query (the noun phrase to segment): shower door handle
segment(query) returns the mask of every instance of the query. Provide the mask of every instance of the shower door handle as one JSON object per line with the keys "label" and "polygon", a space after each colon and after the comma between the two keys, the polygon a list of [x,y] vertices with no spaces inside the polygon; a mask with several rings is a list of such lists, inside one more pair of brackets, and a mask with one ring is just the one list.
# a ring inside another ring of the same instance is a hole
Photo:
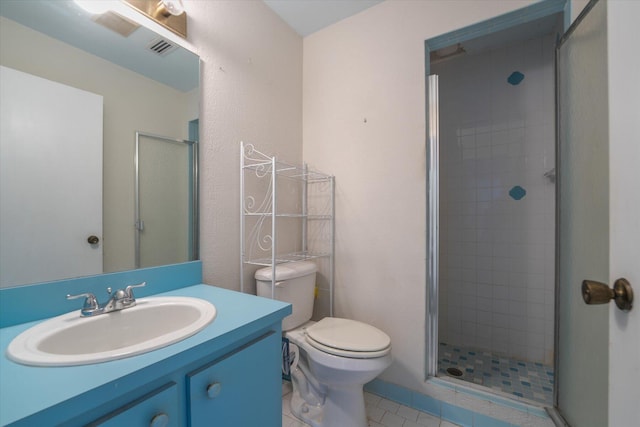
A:
{"label": "shower door handle", "polygon": [[585,280],[582,283],[582,294],[584,302],[589,305],[600,304],[607,304],[611,299],[615,301],[616,305],[620,310],[627,311],[631,310],[633,301],[633,291],[629,282],[625,278],[621,278],[615,281],[613,288],[611,288],[606,284],[597,281]]}

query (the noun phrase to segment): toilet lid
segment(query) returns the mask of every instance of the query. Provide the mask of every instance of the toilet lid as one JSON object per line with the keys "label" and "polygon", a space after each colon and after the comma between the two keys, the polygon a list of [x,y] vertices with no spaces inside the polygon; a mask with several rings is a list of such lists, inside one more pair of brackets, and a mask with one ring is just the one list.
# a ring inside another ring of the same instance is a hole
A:
{"label": "toilet lid", "polygon": [[390,338],[387,334],[372,326],[358,321],[347,319],[327,317],[314,324],[306,329],[307,341],[313,346],[323,351],[340,356],[365,358],[380,357],[389,352],[391,342]]}

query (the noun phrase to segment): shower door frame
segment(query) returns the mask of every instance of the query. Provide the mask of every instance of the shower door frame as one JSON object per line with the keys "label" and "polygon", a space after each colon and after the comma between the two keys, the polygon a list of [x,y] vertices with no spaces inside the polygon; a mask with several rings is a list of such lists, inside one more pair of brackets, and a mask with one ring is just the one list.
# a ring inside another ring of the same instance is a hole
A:
{"label": "shower door frame", "polygon": [[[166,142],[183,144],[191,149],[191,167],[189,181],[190,200],[189,213],[189,219],[190,223],[188,248],[190,261],[199,259],[199,202],[198,198],[199,188],[199,155],[198,151],[199,145],[197,140],[187,140],[159,135],[140,131],[135,131],[135,137],[134,160],[134,228],[135,232],[134,237],[134,263],[136,269],[141,268],[141,232],[144,228],[144,224],[140,216],[141,212],[140,193],[140,163],[140,138],[143,137],[155,140],[159,142]],[[194,136],[198,137],[197,132],[198,121],[194,120],[189,123],[190,129],[190,137]]]}
{"label": "shower door frame", "polygon": [[[427,109],[426,114],[426,250],[426,318],[425,381],[429,381],[437,377],[438,346],[439,286],[439,173],[439,135],[438,80],[436,75],[430,75],[430,53],[435,50],[483,36],[545,17],[559,13],[563,14],[564,30],[571,24],[570,1],[559,2],[554,0],[544,0],[530,6],[466,27],[425,40],[425,68]],[[557,404],[554,389],[554,405]]]}

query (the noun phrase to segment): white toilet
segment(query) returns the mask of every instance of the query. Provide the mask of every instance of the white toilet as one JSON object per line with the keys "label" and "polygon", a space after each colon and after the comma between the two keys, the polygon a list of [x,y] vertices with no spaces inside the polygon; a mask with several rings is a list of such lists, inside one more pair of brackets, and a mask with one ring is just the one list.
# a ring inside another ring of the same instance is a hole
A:
{"label": "white toilet", "polygon": [[[276,266],[275,299],[292,303],[292,314],[283,319],[282,325],[284,334],[290,341],[292,354],[296,353],[291,369],[293,392],[291,403],[292,414],[314,427],[367,427],[363,389],[363,385],[372,380],[385,370],[392,362],[390,337],[373,326],[353,320],[327,317],[317,322],[309,321],[312,315],[316,272],[317,268],[313,262],[301,261]],[[271,298],[272,268],[259,269],[255,274],[258,295]]]}

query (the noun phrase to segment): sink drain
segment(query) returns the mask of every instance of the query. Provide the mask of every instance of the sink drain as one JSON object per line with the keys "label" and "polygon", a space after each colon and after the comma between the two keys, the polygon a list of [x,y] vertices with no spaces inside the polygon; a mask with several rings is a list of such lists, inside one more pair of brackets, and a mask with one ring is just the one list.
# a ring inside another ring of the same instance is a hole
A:
{"label": "sink drain", "polygon": [[449,375],[456,377],[461,377],[463,374],[464,373],[460,370],[459,369],[450,367],[451,368],[447,368],[446,371]]}

